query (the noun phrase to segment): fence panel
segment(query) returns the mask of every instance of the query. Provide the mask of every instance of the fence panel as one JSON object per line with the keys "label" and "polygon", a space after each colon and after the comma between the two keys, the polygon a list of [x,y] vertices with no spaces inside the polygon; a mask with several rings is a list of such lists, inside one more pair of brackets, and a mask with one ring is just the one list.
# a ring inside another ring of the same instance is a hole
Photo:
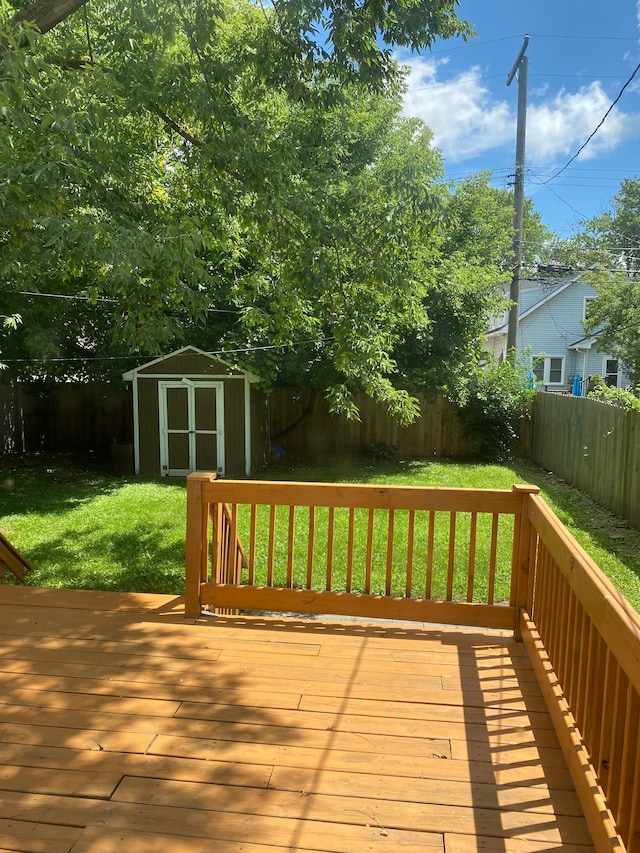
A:
{"label": "fence panel", "polygon": [[596,501],[614,513],[628,520],[636,527],[640,527],[640,412],[624,410],[592,399],[545,393],[536,395],[531,459],[593,497]]}
{"label": "fence panel", "polygon": [[[321,453],[362,453],[372,449],[395,449],[403,455],[421,457],[472,457],[474,452],[472,443],[465,434],[454,409],[443,397],[432,401],[419,397],[421,416],[409,427],[401,427],[385,412],[384,407],[362,394],[356,394],[354,400],[360,411],[360,421],[349,420],[345,417],[331,414],[328,403],[320,393],[313,398],[311,410],[294,430],[286,429],[298,420],[309,403],[311,393],[306,389],[274,388],[270,395],[271,434],[274,441],[281,443],[288,452]],[[285,430],[286,434],[281,440],[278,435]]]}

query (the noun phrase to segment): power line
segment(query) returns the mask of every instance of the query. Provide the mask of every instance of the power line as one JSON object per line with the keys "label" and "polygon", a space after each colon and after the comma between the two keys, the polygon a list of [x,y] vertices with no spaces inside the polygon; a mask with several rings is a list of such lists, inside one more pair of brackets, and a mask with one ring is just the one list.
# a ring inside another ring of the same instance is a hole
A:
{"label": "power line", "polygon": [[[91,297],[78,295],[60,294],[45,292],[23,291],[12,291],[11,293],[15,295],[20,295],[34,297],[52,298],[66,300],[88,301],[92,303],[103,302],[114,304],[119,304],[120,300],[114,298],[102,297]],[[206,311],[212,313],[223,313],[236,314],[240,313],[240,309],[205,308]]]}
{"label": "power line", "polygon": [[564,166],[545,182],[545,184],[552,181],[565,171],[568,167],[579,155],[585,148],[603,124],[608,116],[621,98],[623,93],[633,80],[640,69],[640,62],[636,67],[631,75],[627,80],[601,120],[583,144],[578,150],[567,162]]}
{"label": "power line", "polygon": [[586,220],[587,216],[581,212],[567,201],[564,199],[541,179],[530,170],[528,170],[529,174],[538,179],[537,182],[538,184],[543,186],[557,198],[561,202],[571,209],[571,210],[582,218]]}
{"label": "power line", "polygon": [[[108,362],[128,360],[134,360],[139,361],[143,358],[159,358],[161,354],[149,356],[134,355],[114,356],[94,356],[27,358],[2,358],[3,363],[71,363]],[[327,343],[335,340],[334,336],[288,343],[267,345],[206,351],[209,356],[221,356],[237,354],[245,354],[260,351],[287,349],[294,349],[299,346],[310,344],[318,344]]]}
{"label": "power line", "polygon": [[[568,34],[564,35],[560,34],[539,34],[531,33],[531,37],[543,39],[578,40],[617,41],[627,41],[634,42],[637,40],[633,37],[603,36],[596,36]],[[484,41],[470,41],[464,44],[454,47],[443,48],[438,50],[430,50],[429,54],[436,55],[447,53],[504,42],[522,38],[522,34],[513,35]]]}

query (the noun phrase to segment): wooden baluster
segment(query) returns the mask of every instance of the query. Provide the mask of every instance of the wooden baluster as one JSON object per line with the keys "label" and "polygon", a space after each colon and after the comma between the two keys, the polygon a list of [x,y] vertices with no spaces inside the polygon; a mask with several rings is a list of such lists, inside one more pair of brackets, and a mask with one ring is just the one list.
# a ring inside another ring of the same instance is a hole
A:
{"label": "wooden baluster", "polygon": [[257,548],[257,504],[251,504],[250,517],[250,533],[249,556],[249,564],[248,581],[249,585],[255,585],[256,581],[256,573],[255,559]]}
{"label": "wooden baluster", "polygon": [[316,510],[315,506],[309,506],[308,532],[307,559],[306,588],[310,590],[313,589],[313,577],[314,555],[315,533]]}
{"label": "wooden baluster", "polygon": [[639,756],[638,749],[640,706],[638,695],[630,681],[627,685],[627,692],[625,705],[623,731],[621,739],[619,802],[616,818],[621,834],[629,839],[633,806],[634,779]]}
{"label": "wooden baluster", "polygon": [[267,586],[272,587],[274,584],[274,565],[275,549],[277,506],[274,504],[270,506],[269,529],[268,551],[267,568]]}
{"label": "wooden baluster", "polygon": [[612,734],[614,711],[614,701],[618,672],[618,666],[608,647],[606,647],[602,716],[601,717],[598,750],[595,767],[599,777],[600,783],[605,793],[608,794],[610,777],[609,771],[611,758],[612,744]]}
{"label": "wooden baluster", "polygon": [[429,513],[429,521],[426,563],[425,594],[425,599],[430,600],[432,596],[433,576],[434,547],[435,529],[435,511],[431,510]]}
{"label": "wooden baluster", "polygon": [[629,818],[629,828],[627,834],[627,849],[628,853],[636,853],[640,848],[640,727],[639,729],[635,744],[635,753],[636,757],[634,769],[630,800],[631,800],[631,806]]}
{"label": "wooden baluster", "polygon": [[296,507],[292,504],[289,508],[288,533],[287,558],[287,579],[286,584],[288,588],[293,588],[294,558],[295,530],[295,517]]}
{"label": "wooden baluster", "polygon": [[325,589],[330,592],[332,588],[333,570],[334,540],[335,526],[335,507],[331,506],[328,514],[327,537],[326,577]]}
{"label": "wooden baluster", "polygon": [[368,518],[367,543],[365,565],[365,579],[364,590],[365,594],[371,594],[371,579],[372,573],[373,551],[374,519],[375,509],[369,509]]}
{"label": "wooden baluster", "polygon": [[446,601],[453,601],[453,593],[455,562],[456,528],[456,511],[450,511],[449,538],[448,560],[447,573],[447,584]]}
{"label": "wooden baluster", "polygon": [[608,803],[613,812],[616,816],[619,811],[622,776],[625,727],[625,713],[627,705],[627,699],[628,679],[621,666],[617,666],[612,719],[611,740],[611,748],[609,756],[609,783],[607,791]]}
{"label": "wooden baluster", "polygon": [[475,572],[476,541],[477,529],[477,513],[472,511],[470,519],[470,530],[469,543],[468,566],[467,589],[466,599],[468,603],[473,601]]}
{"label": "wooden baluster", "polygon": [[495,586],[497,566],[497,552],[498,536],[499,514],[493,514],[492,519],[489,566],[488,583],[488,604],[494,604],[495,598]]}
{"label": "wooden baluster", "polygon": [[393,555],[395,514],[393,509],[389,509],[388,514],[387,543],[386,564],[385,593],[387,596],[391,596],[393,569]]}
{"label": "wooden baluster", "polygon": [[412,597],[413,571],[414,538],[415,534],[415,511],[410,509],[408,519],[407,542],[406,576],[405,589],[405,596],[408,598]]}
{"label": "wooden baluster", "polygon": [[349,510],[348,529],[347,556],[346,579],[345,591],[349,594],[352,590],[353,578],[354,543],[355,535],[355,509],[351,506]]}

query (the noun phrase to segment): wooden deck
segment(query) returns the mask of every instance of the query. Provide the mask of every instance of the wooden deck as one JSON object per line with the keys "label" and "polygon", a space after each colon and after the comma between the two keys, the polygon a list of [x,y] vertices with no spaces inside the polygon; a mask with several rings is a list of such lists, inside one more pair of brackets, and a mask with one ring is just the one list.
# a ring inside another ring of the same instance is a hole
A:
{"label": "wooden deck", "polygon": [[39,853],[261,853],[303,851],[414,853],[429,851],[586,851],[592,849],[589,834],[525,648],[505,635],[460,630],[260,617],[218,617],[184,620],[182,600],[170,597],[4,587],[0,589],[2,649],[0,708],[0,851]]}

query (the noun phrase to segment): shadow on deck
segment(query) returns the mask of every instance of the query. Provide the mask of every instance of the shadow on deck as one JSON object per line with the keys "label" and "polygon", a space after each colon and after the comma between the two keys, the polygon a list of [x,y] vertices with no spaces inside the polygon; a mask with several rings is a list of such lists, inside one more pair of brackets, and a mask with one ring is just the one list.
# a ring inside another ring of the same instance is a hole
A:
{"label": "shadow on deck", "polygon": [[526,648],[506,632],[275,617],[207,616],[185,620],[183,600],[173,597],[6,587],[0,589],[2,647],[0,721],[3,765],[0,775],[0,850],[56,853],[169,852],[173,853],[303,851],[342,853],[487,850],[491,851],[590,850],[591,838]]}

